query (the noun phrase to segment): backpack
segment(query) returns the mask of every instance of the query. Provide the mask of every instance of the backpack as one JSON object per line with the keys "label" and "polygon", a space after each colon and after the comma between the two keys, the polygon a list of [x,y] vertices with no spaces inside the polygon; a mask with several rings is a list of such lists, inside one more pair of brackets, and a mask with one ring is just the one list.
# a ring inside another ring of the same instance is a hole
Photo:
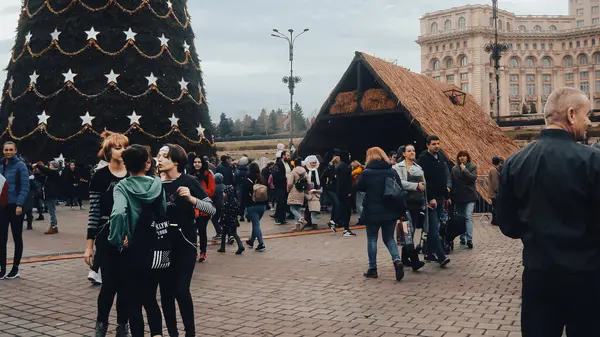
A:
{"label": "backpack", "polygon": [[144,271],[153,270],[159,270],[169,268],[171,264],[172,246],[169,231],[169,222],[166,216],[161,209],[162,197],[158,197],[153,203],[143,205],[141,215],[136,225],[133,241],[130,245],[129,249],[131,250],[132,257],[135,262],[134,268]]}
{"label": "backpack", "polygon": [[268,200],[268,190],[267,186],[259,183],[254,183],[251,179],[247,178],[253,185],[252,194],[252,198],[253,202],[264,202]]}
{"label": "backpack", "polygon": [[298,180],[294,183],[296,189],[301,192],[305,191],[308,187],[308,182],[306,178],[306,176],[300,176]]}

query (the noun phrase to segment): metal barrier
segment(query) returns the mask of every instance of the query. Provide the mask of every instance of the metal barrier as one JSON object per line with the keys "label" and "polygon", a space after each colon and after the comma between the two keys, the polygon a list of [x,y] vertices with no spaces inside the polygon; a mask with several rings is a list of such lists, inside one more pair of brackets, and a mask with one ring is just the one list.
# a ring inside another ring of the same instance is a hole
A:
{"label": "metal barrier", "polygon": [[[479,221],[483,221],[484,217],[488,222],[491,221],[492,215],[492,208],[491,204],[486,201],[485,199],[478,195],[478,199],[475,205],[474,215],[478,216]],[[488,175],[478,175],[476,183],[478,186],[487,190],[488,188]]]}

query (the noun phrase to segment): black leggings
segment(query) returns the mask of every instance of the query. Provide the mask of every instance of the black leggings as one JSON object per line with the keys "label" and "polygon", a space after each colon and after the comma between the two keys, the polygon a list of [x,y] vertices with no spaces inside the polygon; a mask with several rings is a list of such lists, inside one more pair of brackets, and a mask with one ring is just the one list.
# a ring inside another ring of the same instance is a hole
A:
{"label": "black leggings", "polygon": [[227,240],[226,237],[229,236],[233,237],[236,241],[238,245],[238,250],[240,250],[243,248],[243,244],[238,234],[237,233],[237,227],[227,227],[227,226],[223,228],[223,232],[221,238],[221,243],[220,248],[221,250],[225,250],[225,244]]}
{"label": "black leggings", "polygon": [[[200,239],[200,252],[205,253],[206,253],[207,249],[208,238],[207,233],[207,226],[210,219],[208,216],[203,216],[196,219],[196,223],[198,232]],[[194,239],[192,242],[196,242]]]}
{"label": "black leggings", "polygon": [[130,278],[134,285],[131,289],[130,322],[132,337],[144,336],[144,321],[142,313],[142,307],[145,309],[151,336],[162,335],[162,315],[156,297],[159,280],[159,275],[160,271],[143,271],[130,274]]}
{"label": "black leggings", "polygon": [[190,337],[195,336],[195,328],[194,309],[192,297],[190,291],[190,285],[196,263],[196,255],[197,253],[195,245],[196,233],[196,228],[186,228],[179,234],[179,227],[170,227],[169,229],[175,232],[170,235],[174,235],[171,263],[171,267],[162,272],[159,278],[162,309],[169,335],[172,337],[179,336],[178,332],[175,302],[177,300],[183,323],[185,330],[185,336]]}
{"label": "black leggings", "polygon": [[14,250],[15,248],[13,266],[19,266],[23,252],[23,241],[22,237],[24,213],[19,216],[16,215],[16,204],[10,204],[0,211],[0,266],[5,270],[7,263],[7,254],[8,232],[9,224],[11,229],[12,235],[14,242]]}
{"label": "black leggings", "polygon": [[[114,300],[117,295],[117,324],[124,324],[128,322],[128,303],[127,296],[128,294],[126,282],[128,281],[125,274],[126,270],[123,258],[116,247],[111,245],[107,242],[97,242],[97,249],[96,256],[101,259],[100,266],[102,277],[102,284],[100,292],[98,296],[98,308],[97,321],[108,324],[109,316]],[[106,240],[106,236],[102,238],[97,238],[97,240]]]}

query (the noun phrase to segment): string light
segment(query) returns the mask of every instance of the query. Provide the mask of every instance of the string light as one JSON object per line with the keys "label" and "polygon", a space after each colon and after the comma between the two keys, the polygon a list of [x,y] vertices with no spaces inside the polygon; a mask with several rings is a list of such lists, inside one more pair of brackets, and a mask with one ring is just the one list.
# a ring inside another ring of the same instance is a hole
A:
{"label": "string light", "polygon": [[160,51],[154,55],[150,55],[142,51],[134,42],[126,41],[124,46],[116,52],[107,51],[100,46],[96,40],[89,40],[84,47],[76,51],[71,52],[64,50],[56,40],[52,40],[47,47],[38,52],[33,52],[28,42],[17,56],[15,56],[15,50],[12,51],[11,60],[13,64],[20,59],[25,53],[26,50],[32,57],[37,58],[43,56],[44,54],[52,49],[56,49],[62,54],[66,56],[76,56],[93,47],[103,54],[109,56],[118,56],[130,47],[134,48],[143,58],[154,60],[162,56],[166,52],[174,62],[180,66],[191,64],[196,70],[200,71],[201,69],[200,65],[195,63],[190,52],[185,52],[185,61],[180,61],[175,58],[170,49],[166,46],[162,45]]}
{"label": "string light", "polygon": [[105,5],[98,7],[92,7],[84,2],[84,0],[72,0],[65,8],[58,10],[52,7],[49,0],[44,0],[44,3],[39,8],[32,12],[29,7],[29,0],[27,0],[24,6],[26,15],[30,18],[34,17],[46,7],[53,15],[60,15],[66,12],[77,3],[89,11],[94,12],[101,11],[106,9],[113,5],[120,9],[124,12],[132,15],[146,7],[157,17],[161,19],[166,19],[172,16],[177,23],[184,29],[188,28],[190,25],[190,18],[186,11],[186,19],[184,23],[179,19],[172,8],[169,8],[166,14],[162,15],[157,12],[147,0],[142,0],[136,8],[132,10],[126,8],[116,0],[108,0]]}

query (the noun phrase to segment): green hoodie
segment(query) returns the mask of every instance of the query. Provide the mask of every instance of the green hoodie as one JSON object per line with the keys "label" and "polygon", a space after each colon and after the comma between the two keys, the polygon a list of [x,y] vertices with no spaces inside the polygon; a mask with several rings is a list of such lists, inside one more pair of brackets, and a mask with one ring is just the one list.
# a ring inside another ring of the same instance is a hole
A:
{"label": "green hoodie", "polygon": [[115,186],[113,194],[114,203],[110,218],[110,231],[108,239],[110,243],[119,247],[123,248],[125,237],[131,244],[135,227],[142,211],[143,205],[151,203],[162,194],[162,206],[166,211],[166,203],[160,178],[156,177],[138,176],[132,176],[124,179]]}

